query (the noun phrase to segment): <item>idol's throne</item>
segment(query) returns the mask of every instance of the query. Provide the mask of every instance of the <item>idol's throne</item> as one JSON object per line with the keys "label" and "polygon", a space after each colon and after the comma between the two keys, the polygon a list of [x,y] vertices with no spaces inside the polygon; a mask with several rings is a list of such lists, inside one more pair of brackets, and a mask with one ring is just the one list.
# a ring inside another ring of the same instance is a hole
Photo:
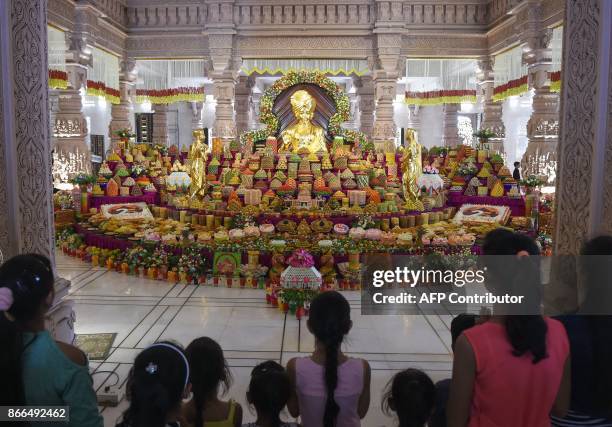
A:
{"label": "idol's throne", "polygon": [[289,72],[266,89],[260,101],[260,120],[267,126],[263,129],[245,132],[240,136],[241,145],[259,146],[268,138],[272,137],[277,139],[282,150],[289,151],[315,152],[326,151],[334,137],[343,137],[343,142],[351,144],[358,143],[363,149],[365,144],[370,145],[364,133],[342,128],[342,123],[350,119],[350,103],[346,94],[337,84],[320,72],[303,70]]}
{"label": "idol's throne", "polygon": [[282,92],[276,99],[272,110],[278,119],[280,124],[278,132],[275,136],[280,137],[285,130],[289,127],[296,124],[298,120],[292,110],[291,97],[298,91],[302,90],[308,92],[315,102],[316,105],[313,117],[311,121],[315,126],[321,127],[324,131],[324,136],[329,143],[333,139],[328,132],[328,124],[331,116],[335,114],[337,110],[333,99],[319,86],[312,84],[297,84]]}

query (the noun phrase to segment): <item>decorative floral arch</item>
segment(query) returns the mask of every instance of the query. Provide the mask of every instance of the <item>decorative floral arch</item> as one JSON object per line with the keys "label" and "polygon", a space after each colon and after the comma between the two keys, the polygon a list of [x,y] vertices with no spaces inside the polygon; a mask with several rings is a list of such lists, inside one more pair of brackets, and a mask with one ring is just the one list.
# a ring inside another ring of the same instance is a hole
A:
{"label": "decorative floral arch", "polygon": [[250,137],[255,142],[277,134],[280,126],[279,120],[273,112],[273,107],[276,99],[282,92],[291,87],[300,84],[313,84],[322,88],[335,104],[336,112],[330,117],[327,131],[332,136],[344,136],[346,140],[363,145],[368,141],[364,133],[341,128],[341,123],[350,119],[350,105],[348,97],[340,87],[340,86],[320,72],[316,71],[300,70],[302,71],[291,71],[272,84],[264,93],[260,101],[260,121],[265,124],[267,128],[243,133],[240,139],[243,144]]}

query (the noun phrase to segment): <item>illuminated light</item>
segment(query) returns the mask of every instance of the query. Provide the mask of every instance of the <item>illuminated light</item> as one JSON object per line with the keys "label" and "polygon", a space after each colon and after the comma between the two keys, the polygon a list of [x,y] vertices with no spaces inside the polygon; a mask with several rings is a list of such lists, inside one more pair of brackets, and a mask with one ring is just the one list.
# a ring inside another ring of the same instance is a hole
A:
{"label": "illuminated light", "polygon": [[517,96],[510,96],[508,99],[510,108],[514,108],[518,107],[519,101],[519,97]]}
{"label": "illuminated light", "polygon": [[461,110],[466,112],[470,112],[473,110],[474,106],[474,104],[470,102],[462,102],[461,105]]}
{"label": "illuminated light", "polygon": [[543,194],[554,194],[555,192],[556,187],[554,186],[543,186],[542,188],[541,186],[540,192]]}
{"label": "illuminated light", "polygon": [[152,106],[151,102],[147,101],[146,101],[141,104],[141,108],[143,111],[150,112],[152,107]]}
{"label": "illuminated light", "polygon": [[70,183],[59,183],[54,185],[55,188],[61,191],[72,191],[74,187],[74,185]]}
{"label": "illuminated light", "polygon": [[97,103],[100,108],[105,108],[107,104],[106,99],[103,97],[98,97],[98,99]]}

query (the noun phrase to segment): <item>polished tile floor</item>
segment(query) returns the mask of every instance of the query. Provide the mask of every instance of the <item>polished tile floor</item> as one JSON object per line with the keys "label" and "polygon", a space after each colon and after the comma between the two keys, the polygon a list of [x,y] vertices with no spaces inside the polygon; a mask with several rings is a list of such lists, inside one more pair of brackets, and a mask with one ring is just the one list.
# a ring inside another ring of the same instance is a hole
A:
{"label": "polished tile floor", "polygon": [[[223,348],[234,377],[234,383],[229,394],[246,408],[245,393],[252,367],[263,361],[271,359],[284,364],[292,357],[308,354],[313,348],[313,338],[306,329],[304,320],[299,321],[293,316],[284,314],[266,304],[262,290],[199,287],[180,284],[174,285],[125,275],[89,265],[59,253],[57,257],[57,274],[71,281],[70,299],[74,301],[77,320],[75,326],[76,333],[118,333],[107,360],[90,363],[96,389],[119,382],[124,388],[129,370],[136,354],[148,345],[159,340],[174,340],[186,346],[194,337],[209,336],[218,341]],[[410,367],[423,368],[435,381],[451,376],[450,315],[364,316],[360,314],[359,292],[348,292],[344,295],[351,301],[354,326],[345,343],[344,350],[352,356],[366,358],[372,366],[372,399],[370,409],[363,423],[366,427],[393,426],[393,420],[382,413],[380,402],[383,389],[395,372]],[[107,426],[113,426],[126,404],[125,400],[117,407],[101,408]],[[252,421],[255,414],[245,409],[245,421]]]}

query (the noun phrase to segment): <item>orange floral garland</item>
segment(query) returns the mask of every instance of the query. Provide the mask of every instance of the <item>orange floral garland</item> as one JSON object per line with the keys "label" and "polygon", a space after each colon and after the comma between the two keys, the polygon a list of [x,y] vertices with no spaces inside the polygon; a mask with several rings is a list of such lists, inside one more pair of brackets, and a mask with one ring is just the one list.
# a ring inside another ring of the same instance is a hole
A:
{"label": "orange floral garland", "polygon": [[550,87],[550,91],[553,92],[560,92],[561,88],[561,71],[557,71],[549,73],[550,83],[551,81]]}
{"label": "orange floral garland", "polygon": [[68,81],[68,76],[66,72],[61,70],[49,69],[48,72],[48,84],[49,88],[54,89],[66,89]]}
{"label": "orange floral garland", "polygon": [[511,80],[505,84],[495,87],[493,93],[493,101],[502,101],[511,96],[517,96],[521,95],[529,90],[528,85],[528,76],[526,75],[522,77],[517,79]]}
{"label": "orange floral garland", "polygon": [[411,92],[407,91],[405,94],[405,103],[412,105],[420,105],[424,106],[431,105],[454,104],[459,104],[465,102],[476,103],[476,90],[437,90],[439,91],[417,92]]}
{"label": "orange floral garland", "polygon": [[169,104],[184,101],[203,102],[205,98],[204,89],[203,87],[180,87],[178,88],[155,90],[138,89],[136,92],[136,102],[138,103],[149,102],[153,104]]}
{"label": "orange floral garland", "polygon": [[104,82],[88,80],[87,83],[87,89],[86,91],[87,95],[92,96],[104,97],[108,101],[113,104],[120,104],[120,94],[119,90],[106,86]]}

